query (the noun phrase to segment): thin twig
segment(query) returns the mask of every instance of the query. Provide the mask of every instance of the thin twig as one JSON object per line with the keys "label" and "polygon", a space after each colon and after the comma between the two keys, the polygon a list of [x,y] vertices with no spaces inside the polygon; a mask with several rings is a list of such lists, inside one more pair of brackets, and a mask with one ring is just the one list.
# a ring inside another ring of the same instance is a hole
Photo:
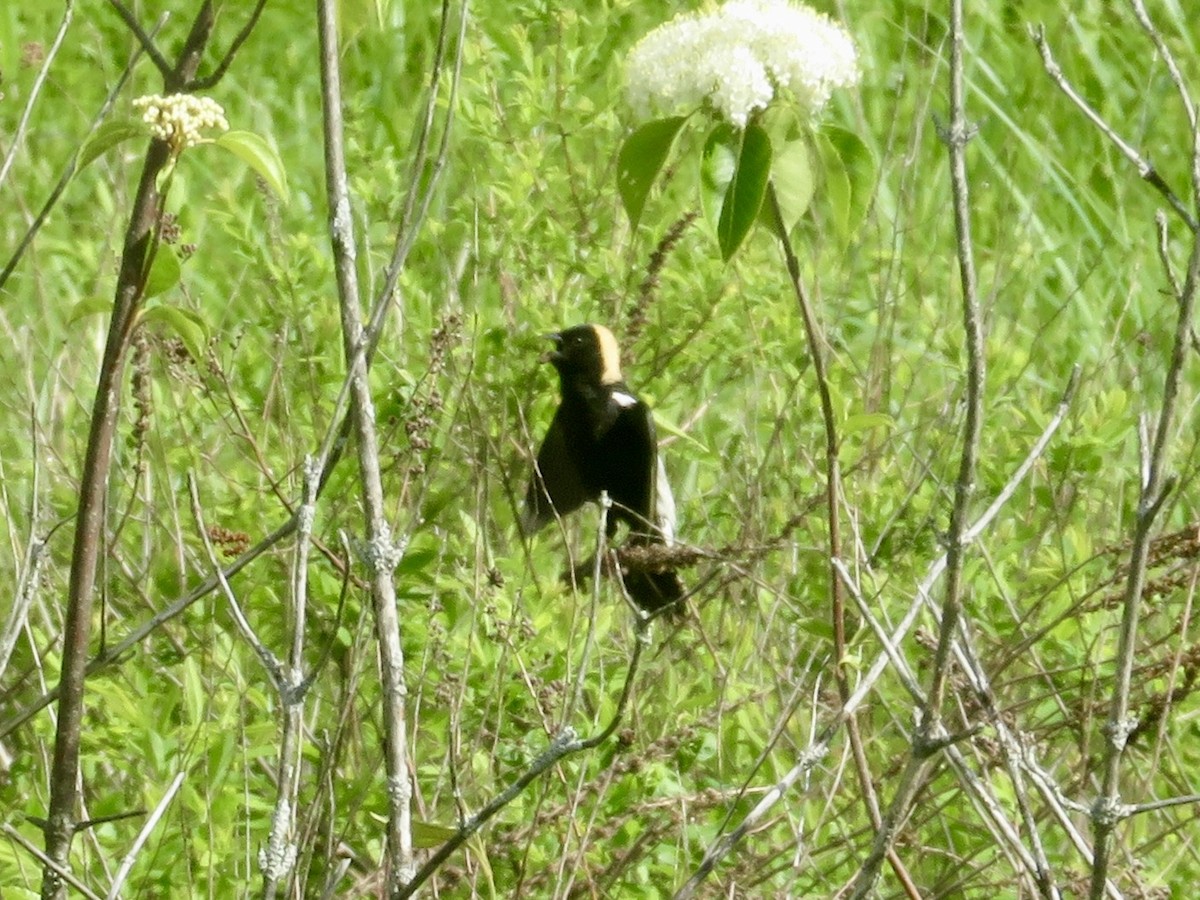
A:
{"label": "thin twig", "polygon": [[[80,152],[78,149],[70,158],[49,196],[27,230],[0,274],[0,289],[2,289],[43,224],[47,219],[76,172]],[[117,81],[110,90],[79,142],[80,149],[106,118],[112,106],[124,87],[143,51],[140,44],[132,53]],[[150,34],[155,36],[166,22],[170,14],[163,13]]]}
{"label": "thin twig", "polygon": [[169,79],[173,71],[173,67],[171,65],[157,48],[152,35],[148,35],[141,27],[133,13],[119,0],[108,0],[110,4],[137,39],[142,49],[150,58],[164,79]]}
{"label": "thin twig", "polygon": [[123,859],[104,900],[118,900],[121,886],[127,878],[140,852],[184,780],[186,772],[181,771],[176,775],[151,814]]}
{"label": "thin twig", "polygon": [[[823,757],[833,737],[844,723],[864,702],[890,663],[888,653],[881,652],[867,671],[851,696],[835,716],[809,744],[791,770],[769,790],[733,831],[723,835],[710,846],[697,869],[675,895],[676,900],[690,898],[720,861],[752,831],[778,801],[786,796],[798,779],[810,771]],[[963,534],[963,544],[973,543],[992,523],[1040,459],[1066,416],[1078,385],[1079,370],[1076,366],[1052,417],[1024,459],[985,511]],[[914,596],[905,615],[892,632],[889,642],[897,647],[907,634],[921,611],[930,600],[931,589],[946,568],[947,558],[944,554],[931,564],[923,579],[915,587]]]}
{"label": "thin twig", "polygon": [[1030,28],[1030,34],[1042,58],[1044,68],[1051,79],[1063,93],[1092,123],[1136,168],[1140,177],[1160,193],[1171,207],[1194,233],[1198,229],[1197,220],[1149,161],[1138,152],[1129,142],[1122,138],[1074,88],[1053,56],[1045,37],[1044,29],[1039,26]]}
{"label": "thin twig", "polygon": [[[1108,876],[1116,827],[1128,811],[1120,800],[1120,770],[1129,735],[1137,723],[1130,717],[1129,700],[1149,551],[1155,521],[1173,487],[1174,479],[1166,474],[1167,448],[1174,421],[1179,386],[1190,343],[1196,293],[1200,286],[1200,231],[1191,223],[1193,238],[1185,279],[1178,296],[1178,311],[1171,355],[1163,385],[1162,399],[1152,444],[1148,447],[1134,528],[1115,663],[1116,673],[1105,730],[1101,789],[1091,810],[1095,854],[1091,872],[1090,898],[1101,899]],[[1200,133],[1194,104],[1167,45],[1139,0],[1130,0],[1138,20],[1166,62],[1181,99],[1191,130],[1190,162],[1193,202],[1200,209]]]}
{"label": "thin twig", "polygon": [[[17,641],[26,621],[26,617],[40,586],[41,572],[46,556],[45,552],[50,536],[42,538],[37,535],[38,522],[40,515],[41,470],[36,415],[36,410],[30,409],[30,456],[31,474],[29,520],[29,535],[12,606],[7,620],[0,629],[0,680],[6,670]],[[9,522],[10,531],[15,531],[13,523]]]}
{"label": "thin twig", "polygon": [[[843,705],[851,693],[845,668],[846,644],[845,602],[840,580],[831,562],[842,557],[841,522],[840,508],[842,492],[839,453],[840,441],[825,360],[826,344],[801,275],[799,260],[791,243],[782,209],[773,183],[768,182],[767,197],[792,287],[803,318],[807,343],[817,385],[825,439],[826,513],[829,532],[829,581],[830,615],[834,638],[834,679]],[[849,718],[846,724],[860,792],[873,827],[877,829],[882,825],[879,805],[861,736],[855,719]],[[919,892],[898,856],[888,853],[889,859],[909,898],[919,898]]]}
{"label": "thin twig", "polygon": [[49,857],[40,849],[22,835],[10,824],[6,822],[1,827],[6,835],[32,855],[44,866],[54,869],[61,879],[83,895],[88,900],[104,900],[99,895],[95,893],[68,870]]}
{"label": "thin twig", "polygon": [[194,472],[189,471],[187,477],[192,513],[197,525],[197,529],[216,579],[228,603],[238,629],[242,636],[252,647],[270,678],[273,685],[283,700],[287,695],[287,680],[280,660],[261,640],[247,619],[220,565],[207,528]]}
{"label": "thin twig", "polygon": [[28,99],[13,135],[8,152],[0,166],[0,188],[4,183],[23,140],[33,110],[49,72],[51,66],[62,44],[73,17],[74,0],[66,0],[63,17],[55,38],[46,54],[41,67],[31,87]]}
{"label": "thin twig", "polygon": [[644,648],[649,643],[649,632],[645,621],[638,619],[635,627],[636,639],[622,691],[613,717],[602,731],[590,738],[581,740],[570,726],[565,727],[552,742],[509,787],[461,825],[453,836],[441,845],[397,896],[397,900],[412,896],[456,850],[493,817],[518,796],[543,773],[567,756],[600,746],[613,734],[624,717]]}
{"label": "thin twig", "polygon": [[1157,811],[1177,806],[1186,805],[1200,804],[1200,794],[1192,794],[1139,804],[1131,805],[1124,808],[1123,812],[1126,817]]}
{"label": "thin twig", "polygon": [[950,670],[950,656],[962,610],[961,581],[965,544],[963,539],[975,489],[977,460],[982,432],[985,367],[982,325],[978,301],[970,218],[970,199],[965,150],[972,133],[965,112],[964,40],[962,0],[950,0],[950,61],[949,72],[950,120],[945,139],[949,153],[951,182],[967,367],[966,410],[962,448],[949,529],[944,601],[927,703],[921,708],[909,760],[871,849],[858,872],[851,896],[857,900],[872,893],[883,861],[932,769],[933,758],[946,742],[942,713]]}
{"label": "thin twig", "polygon": [[266,0],[259,0],[250,17],[234,39],[226,53],[216,67],[213,72],[206,76],[193,80],[187,87],[192,91],[202,91],[207,90],[216,85],[226,73],[235,56],[254,29],[266,4]]}

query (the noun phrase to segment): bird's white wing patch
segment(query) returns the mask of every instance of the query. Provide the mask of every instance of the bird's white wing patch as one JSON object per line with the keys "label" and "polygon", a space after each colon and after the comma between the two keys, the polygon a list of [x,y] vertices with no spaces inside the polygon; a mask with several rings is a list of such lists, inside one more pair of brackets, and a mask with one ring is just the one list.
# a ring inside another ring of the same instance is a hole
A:
{"label": "bird's white wing patch", "polygon": [[676,510],[674,499],[661,456],[659,456],[657,462],[657,470],[655,492],[655,514],[656,524],[662,535],[664,543],[668,545],[675,544]]}
{"label": "bird's white wing patch", "polygon": [[629,408],[635,406],[638,402],[636,398],[629,394],[621,391],[613,391],[611,395],[613,401],[619,406],[623,408]]}

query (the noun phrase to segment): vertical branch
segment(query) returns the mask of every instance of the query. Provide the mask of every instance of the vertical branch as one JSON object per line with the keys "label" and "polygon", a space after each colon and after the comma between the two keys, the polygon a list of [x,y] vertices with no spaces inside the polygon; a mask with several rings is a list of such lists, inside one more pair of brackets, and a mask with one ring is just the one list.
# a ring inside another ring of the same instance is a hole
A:
{"label": "vertical branch", "polygon": [[[161,199],[157,186],[157,177],[169,161],[170,153],[167,143],[154,139],[148,149],[125,238],[112,315],[96,389],[82,474],[63,631],[63,655],[59,686],[59,707],[50,784],[50,799],[45,829],[46,855],[55,863],[44,868],[41,896],[46,900],[65,898],[66,885],[57,870],[68,868],[78,795],[80,737],[83,715],[83,692],[91,630],[93,597],[98,559],[102,545],[106,490],[120,405],[121,379],[127,350],[142,300],[148,259],[153,246]],[[206,0],[199,9],[170,82],[184,83],[194,75],[213,23],[212,3]]]}
{"label": "vertical branch", "polygon": [[407,740],[405,709],[404,661],[392,571],[403,550],[394,544],[385,515],[373,400],[370,391],[367,362],[360,350],[363,339],[362,314],[356,267],[356,252],[345,161],[335,0],[317,0],[321,61],[321,76],[326,179],[330,219],[329,228],[337,278],[344,350],[349,372],[351,413],[356,440],[367,537],[366,552],[379,653],[383,696],[384,742],[389,814],[387,830],[388,893],[395,895],[414,873],[410,807],[412,790],[407,768]]}
{"label": "vertical branch", "polygon": [[[1157,424],[1145,468],[1136,515],[1115,664],[1116,674],[1106,726],[1101,791],[1090,810],[1095,844],[1089,897],[1098,900],[1104,896],[1110,863],[1115,827],[1130,811],[1120,803],[1120,771],[1124,749],[1136,721],[1130,718],[1129,701],[1143,591],[1154,523],[1174,485],[1174,479],[1166,475],[1167,445],[1173,424],[1180,380],[1190,345],[1196,293],[1200,284],[1200,231],[1193,229],[1186,278],[1177,294],[1178,312],[1170,362],[1166,374]],[[1190,168],[1193,208],[1200,212],[1200,128],[1194,103],[1170,50],[1139,0],[1131,0],[1131,6],[1141,26],[1149,35],[1170,73],[1190,128]],[[1164,253],[1164,267],[1169,284],[1172,278]]]}
{"label": "vertical branch", "polygon": [[[768,181],[768,202],[784,254],[786,266],[802,316],[818,389],[825,436],[826,476],[826,509],[829,532],[829,590],[835,649],[834,674],[841,704],[845,705],[851,693],[844,665],[846,652],[845,603],[843,585],[836,567],[842,555],[840,512],[841,487],[839,453],[840,443],[824,357],[824,340],[801,276],[799,261],[792,246],[774,185]],[[871,774],[856,719],[848,715],[846,726],[862,797],[873,827],[879,829],[883,824]],[[920,896],[899,858],[889,848],[888,855],[894,870],[910,897]]]}
{"label": "vertical branch", "polygon": [[839,508],[841,490],[838,434],[828,381],[824,351],[824,340],[802,280],[799,262],[787,234],[783,215],[773,183],[768,182],[767,196],[777,233],[781,238],[781,243],[789,276],[802,316],[816,380],[825,434],[826,476],[826,507],[830,539],[829,587],[831,600],[839,689],[844,686],[844,677],[840,674],[845,648],[844,594],[834,561],[841,557],[841,538]]}
{"label": "vertical branch", "polygon": [[[835,716],[809,744],[791,770],[769,790],[737,827],[710,846],[698,868],[674,897],[679,900],[692,897],[720,860],[757,827],[773,806],[785,796],[799,779],[813,769],[823,756],[836,732],[864,703],[883,674],[894,661],[892,650],[902,642],[914,623],[920,610],[930,603],[929,593],[945,570],[946,558],[944,554],[931,564],[925,575],[915,587],[914,596],[904,616],[882,643],[885,648],[863,674],[854,691]],[[1024,459],[988,507],[962,536],[965,543],[973,543],[989,527],[1040,459],[1066,416],[1076,385],[1077,373],[1075,373],[1054,415]]]}
{"label": "vertical branch", "polygon": [[980,316],[970,226],[970,201],[964,149],[972,134],[965,115],[962,0],[950,0],[950,120],[945,137],[949,155],[956,248],[962,295],[962,314],[967,360],[967,391],[963,443],[948,536],[945,595],[929,692],[920,712],[910,757],[875,841],[854,882],[853,897],[867,897],[873,889],[884,858],[931,771],[934,755],[947,745],[941,714],[949,675],[951,650],[962,613],[962,572],[970,505],[974,494],[978,451],[981,436],[985,371],[982,324]]}
{"label": "vertical branch", "polygon": [[277,789],[276,803],[272,818],[272,827],[265,854],[263,896],[269,900],[275,897],[281,881],[291,873],[298,850],[294,835],[299,789],[303,705],[305,690],[304,662],[308,561],[320,473],[317,461],[308,456],[303,467],[303,499],[298,511],[297,541],[292,569],[292,644],[285,675],[280,686],[282,719],[276,783]]}
{"label": "vertical branch", "polygon": [[966,119],[964,99],[963,28],[962,0],[951,0],[950,123],[946,140],[949,156],[957,255],[962,295],[962,317],[967,358],[967,393],[963,443],[948,537],[945,599],[926,718],[926,737],[933,736],[938,729],[949,671],[949,652],[962,610],[961,583],[965,532],[970,503],[974,495],[978,453],[982,427],[985,366],[982,323],[979,310],[971,233],[969,187],[966,170],[965,147],[973,132]]}

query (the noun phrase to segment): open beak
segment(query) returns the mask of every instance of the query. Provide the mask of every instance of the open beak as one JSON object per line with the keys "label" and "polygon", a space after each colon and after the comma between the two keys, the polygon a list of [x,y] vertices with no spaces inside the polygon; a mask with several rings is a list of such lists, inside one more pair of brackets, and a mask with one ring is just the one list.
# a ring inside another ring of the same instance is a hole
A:
{"label": "open beak", "polygon": [[554,348],[545,352],[540,358],[541,362],[555,363],[561,361],[563,357],[561,352],[562,342],[562,338],[561,333],[554,332],[543,335],[543,338],[554,342]]}

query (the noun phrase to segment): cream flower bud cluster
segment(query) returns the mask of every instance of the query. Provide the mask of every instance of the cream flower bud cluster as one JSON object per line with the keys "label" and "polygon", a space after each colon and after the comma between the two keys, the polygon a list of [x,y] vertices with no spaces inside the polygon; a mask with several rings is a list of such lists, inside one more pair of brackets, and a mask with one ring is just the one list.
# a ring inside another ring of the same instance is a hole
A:
{"label": "cream flower bud cluster", "polygon": [[689,110],[707,102],[731,124],[743,128],[752,112],[765,108],[780,90],[788,90],[802,108],[813,116],[825,106],[834,88],[855,85],[859,77],[856,51],[848,33],[826,16],[803,5],[795,5],[785,0],[729,0],[712,13],[681,15],[650,32],[633,48],[627,61],[627,95],[639,117]]}
{"label": "cream flower bud cluster", "polygon": [[222,107],[210,98],[184,94],[174,94],[169,96],[149,95],[135,99],[132,105],[143,110],[143,120],[148,123],[154,136],[169,143],[176,154],[188,147],[194,146],[203,140],[203,131],[213,129],[224,131],[229,127]]}

